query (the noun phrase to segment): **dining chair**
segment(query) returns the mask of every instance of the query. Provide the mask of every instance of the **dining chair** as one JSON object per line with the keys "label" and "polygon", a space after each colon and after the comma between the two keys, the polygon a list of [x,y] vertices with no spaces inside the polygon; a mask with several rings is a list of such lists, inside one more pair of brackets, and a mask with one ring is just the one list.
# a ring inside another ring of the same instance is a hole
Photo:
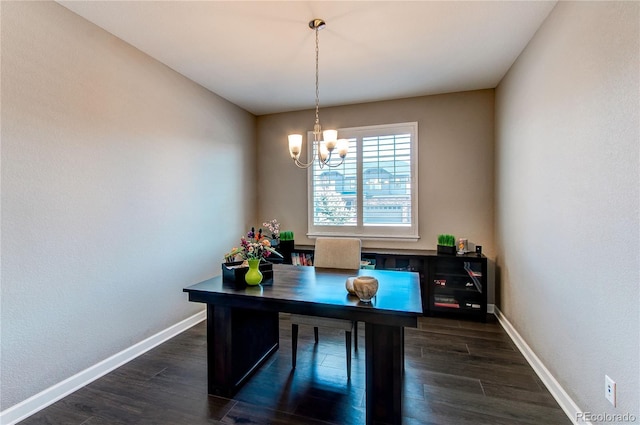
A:
{"label": "dining chair", "polygon": [[[361,240],[356,238],[326,238],[316,238],[313,262],[314,266],[318,268],[350,269],[357,273],[361,263]],[[315,344],[319,343],[318,331],[319,327],[338,329],[345,331],[347,370],[347,377],[350,381],[351,373],[351,338],[353,332],[354,340],[354,348],[357,352],[357,322],[349,320],[303,315],[291,314],[292,332],[292,368],[296,368],[298,331],[299,325],[308,325],[314,327],[314,334]]]}

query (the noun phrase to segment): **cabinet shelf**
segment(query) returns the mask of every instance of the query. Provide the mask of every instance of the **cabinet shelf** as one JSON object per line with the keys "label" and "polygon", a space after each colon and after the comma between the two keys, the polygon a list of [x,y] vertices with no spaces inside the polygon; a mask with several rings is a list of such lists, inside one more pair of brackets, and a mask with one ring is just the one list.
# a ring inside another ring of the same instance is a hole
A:
{"label": "cabinet shelf", "polygon": [[482,310],[482,305],[479,303],[465,303],[463,306],[458,303],[453,304],[443,303],[434,303],[433,308],[433,312],[445,312],[449,313],[451,312],[472,314],[476,314]]}

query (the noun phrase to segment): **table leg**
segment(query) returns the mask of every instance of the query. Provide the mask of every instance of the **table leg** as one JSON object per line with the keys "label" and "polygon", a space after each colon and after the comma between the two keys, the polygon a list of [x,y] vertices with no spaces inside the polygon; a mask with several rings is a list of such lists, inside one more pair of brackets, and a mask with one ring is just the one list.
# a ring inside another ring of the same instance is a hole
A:
{"label": "table leg", "polygon": [[279,348],[279,323],[278,313],[226,307],[219,305],[207,304],[207,353],[208,375],[208,393],[212,395],[218,395],[231,398],[262,364]]}
{"label": "table leg", "polygon": [[402,421],[402,376],[404,359],[403,327],[374,324],[366,322],[365,327],[366,371],[366,425],[400,425]]}

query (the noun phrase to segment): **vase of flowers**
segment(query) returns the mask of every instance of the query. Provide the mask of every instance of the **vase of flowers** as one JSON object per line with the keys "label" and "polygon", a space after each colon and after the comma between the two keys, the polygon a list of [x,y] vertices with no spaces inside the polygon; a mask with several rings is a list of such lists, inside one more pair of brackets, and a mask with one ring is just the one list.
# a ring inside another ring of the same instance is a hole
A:
{"label": "vase of flowers", "polygon": [[246,237],[242,237],[240,243],[240,247],[233,248],[229,253],[225,254],[225,261],[228,263],[234,260],[235,258],[240,257],[247,262],[249,269],[245,275],[245,282],[249,285],[257,285],[261,283],[263,276],[259,269],[259,265],[262,259],[265,259],[272,255],[281,256],[271,245],[269,239],[263,236],[261,228],[257,233],[253,227]]}

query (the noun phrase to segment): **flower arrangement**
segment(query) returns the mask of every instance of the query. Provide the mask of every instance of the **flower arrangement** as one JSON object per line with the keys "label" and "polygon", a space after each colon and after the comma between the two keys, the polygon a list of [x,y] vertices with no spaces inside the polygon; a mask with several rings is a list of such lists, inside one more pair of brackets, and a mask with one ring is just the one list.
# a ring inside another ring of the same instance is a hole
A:
{"label": "flower arrangement", "polygon": [[271,239],[275,239],[275,240],[279,239],[280,233],[280,223],[276,220],[278,219],[272,219],[271,221],[265,222],[262,224],[271,234]]}
{"label": "flower arrangement", "polygon": [[272,248],[269,240],[263,236],[261,228],[256,234],[254,227],[252,227],[245,237],[241,237],[240,243],[240,247],[235,247],[229,252],[224,255],[225,262],[229,263],[235,260],[238,255],[244,260],[249,260],[267,258],[272,254],[281,257],[283,256],[273,248]]}

